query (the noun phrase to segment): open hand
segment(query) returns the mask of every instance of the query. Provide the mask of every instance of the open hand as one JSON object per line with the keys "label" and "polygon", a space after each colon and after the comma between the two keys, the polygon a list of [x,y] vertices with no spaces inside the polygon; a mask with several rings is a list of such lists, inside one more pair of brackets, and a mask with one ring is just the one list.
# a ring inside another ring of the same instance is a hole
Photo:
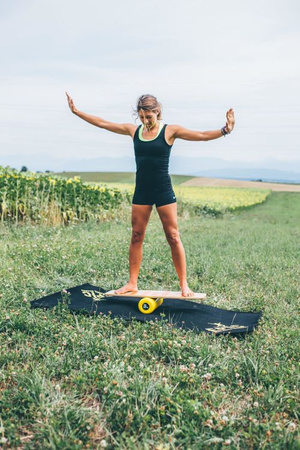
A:
{"label": "open hand", "polygon": [[66,93],[66,97],[67,95],[68,102],[70,109],[74,114],[76,110],[76,109],[72,98],[71,98],[67,92]]}
{"label": "open hand", "polygon": [[230,133],[233,129],[235,124],[235,120],[234,111],[231,107],[231,109],[227,111],[226,116],[226,130]]}

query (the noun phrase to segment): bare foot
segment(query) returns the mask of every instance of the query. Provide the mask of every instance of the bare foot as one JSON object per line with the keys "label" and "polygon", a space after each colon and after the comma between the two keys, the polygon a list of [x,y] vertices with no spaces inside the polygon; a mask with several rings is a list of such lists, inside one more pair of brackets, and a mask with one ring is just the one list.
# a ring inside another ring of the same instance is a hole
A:
{"label": "bare foot", "polygon": [[122,287],[114,292],[117,294],[124,294],[130,292],[136,292],[138,290],[137,285],[137,284],[132,283],[128,283]]}
{"label": "bare foot", "polygon": [[187,286],[183,286],[181,290],[181,293],[183,297],[192,297],[194,296],[194,292],[186,285]]}

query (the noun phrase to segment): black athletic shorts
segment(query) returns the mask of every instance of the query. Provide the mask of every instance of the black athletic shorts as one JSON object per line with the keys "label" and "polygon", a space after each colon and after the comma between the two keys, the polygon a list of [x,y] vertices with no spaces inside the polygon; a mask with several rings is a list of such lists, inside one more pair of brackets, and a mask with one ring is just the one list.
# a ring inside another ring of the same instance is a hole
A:
{"label": "black athletic shorts", "polygon": [[156,205],[156,208],[164,205],[171,204],[176,202],[176,197],[174,192],[172,189],[165,192],[148,191],[135,189],[134,195],[133,197],[132,204],[141,205]]}

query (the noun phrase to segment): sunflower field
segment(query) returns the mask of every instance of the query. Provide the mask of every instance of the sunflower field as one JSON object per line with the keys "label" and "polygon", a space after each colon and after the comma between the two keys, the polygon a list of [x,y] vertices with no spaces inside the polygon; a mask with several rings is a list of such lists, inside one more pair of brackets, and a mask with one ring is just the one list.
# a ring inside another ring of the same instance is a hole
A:
{"label": "sunflower field", "polygon": [[[104,220],[111,217],[114,212],[121,204],[130,204],[134,189],[134,183],[108,183],[104,184],[94,183],[84,183],[79,176],[68,178],[56,175],[31,172],[20,172],[15,169],[0,167],[0,222],[12,222],[18,224],[19,222],[46,223],[50,224],[84,222],[90,220]],[[232,212],[254,206],[265,201],[272,191],[259,189],[208,187],[195,187],[175,185],[174,190],[177,197],[179,214],[185,210],[198,214],[221,215],[227,212]]]}
{"label": "sunflower field", "polygon": [[228,212],[233,212],[238,210],[245,209],[264,202],[271,193],[271,190],[256,189],[246,188],[204,187],[177,186],[174,188],[179,204],[192,208],[195,213],[219,215]]}
{"label": "sunflower field", "polygon": [[83,183],[79,177],[69,178],[69,179],[53,175],[41,174],[30,172],[20,172],[8,167],[5,168],[0,166],[0,222],[8,221],[16,223],[24,221],[28,221],[36,223],[65,223],[80,221],[86,221],[90,219],[99,220],[104,219],[108,212],[114,209],[124,202],[128,201],[129,197],[127,193],[115,187],[110,187],[100,185]]}
{"label": "sunflower field", "polygon": [[[252,188],[212,187],[202,187],[192,186],[172,185],[177,198],[179,213],[185,209],[193,212],[197,214],[207,214],[216,216],[221,215],[227,212],[233,212],[255,206],[264,202],[271,193],[271,190]],[[127,192],[132,197],[134,190],[134,184],[124,183],[106,183],[106,186],[113,187],[117,187],[123,192]]]}

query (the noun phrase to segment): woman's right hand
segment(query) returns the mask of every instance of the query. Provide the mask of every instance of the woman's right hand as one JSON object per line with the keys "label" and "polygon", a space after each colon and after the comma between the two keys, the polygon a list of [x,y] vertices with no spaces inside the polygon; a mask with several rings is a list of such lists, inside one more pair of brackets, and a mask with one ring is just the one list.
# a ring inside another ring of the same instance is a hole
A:
{"label": "woman's right hand", "polygon": [[67,95],[68,102],[70,109],[72,112],[73,113],[77,112],[76,111],[76,110],[73,100],[66,91],[66,97]]}

